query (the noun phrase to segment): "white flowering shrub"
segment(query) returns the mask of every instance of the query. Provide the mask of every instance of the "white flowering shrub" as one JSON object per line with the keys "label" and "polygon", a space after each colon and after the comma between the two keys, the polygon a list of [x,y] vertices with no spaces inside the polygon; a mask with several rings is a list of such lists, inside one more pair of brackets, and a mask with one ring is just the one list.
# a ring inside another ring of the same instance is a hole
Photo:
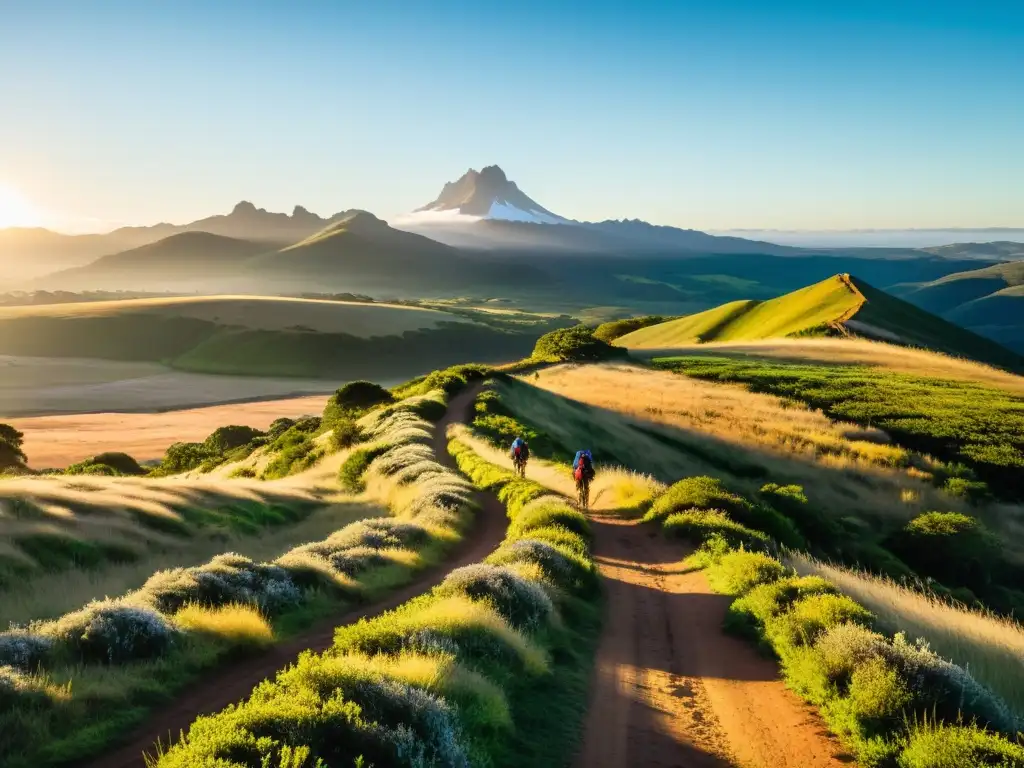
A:
{"label": "white flowering shrub", "polygon": [[30,670],[38,666],[44,659],[50,651],[53,645],[53,639],[39,633],[18,629],[0,633],[0,667],[7,666],[25,670]]}
{"label": "white flowering shrub", "polygon": [[512,626],[522,630],[533,630],[549,620],[554,612],[553,602],[542,587],[505,567],[484,563],[479,563],[460,568],[451,572],[439,588],[441,594],[462,593],[474,599],[489,600],[494,607]]}
{"label": "white flowering shrub", "polygon": [[408,466],[425,461],[435,462],[435,458],[433,452],[429,446],[416,443],[407,443],[397,445],[374,460],[371,464],[372,469],[386,476],[391,476]]}
{"label": "white flowering shrub", "polygon": [[132,598],[133,602],[149,605],[162,612],[172,613],[189,603],[217,606],[233,603],[254,604],[269,613],[276,613],[296,603],[301,597],[300,591],[285,569],[275,564],[259,563],[236,553],[225,553],[214,558],[207,564],[191,568],[177,568],[155,573]]}
{"label": "white flowering shrub", "polygon": [[156,657],[167,651],[174,641],[177,632],[168,619],[156,611],[144,607],[109,601],[94,601],[79,611],[66,615],[55,621],[39,626],[40,630],[51,637],[75,657],[84,662],[99,662],[113,664]]}
{"label": "white flowering shrub", "polygon": [[574,566],[568,557],[551,544],[533,539],[521,539],[508,545],[504,545],[495,552],[488,560],[492,563],[498,565],[520,562],[534,563],[542,568],[546,575],[558,584],[565,584],[573,578],[574,572]]}
{"label": "white flowering shrub", "polygon": [[401,764],[426,768],[469,768],[470,763],[461,742],[456,713],[446,701],[419,688],[384,677],[358,681],[346,692],[346,698],[359,703],[364,717],[379,723],[384,737],[395,745]]}
{"label": "white flowering shrub", "polygon": [[431,629],[423,629],[411,633],[402,639],[402,649],[429,655],[448,655],[457,657],[460,652],[460,647],[454,639]]}

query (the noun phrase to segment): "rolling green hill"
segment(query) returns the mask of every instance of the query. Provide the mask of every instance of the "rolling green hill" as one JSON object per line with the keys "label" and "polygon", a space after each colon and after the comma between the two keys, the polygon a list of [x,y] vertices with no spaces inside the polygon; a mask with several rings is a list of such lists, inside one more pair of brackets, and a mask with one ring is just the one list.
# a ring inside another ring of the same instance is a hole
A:
{"label": "rolling green hill", "polygon": [[628,348],[667,348],[698,343],[753,340],[784,337],[826,335],[860,336],[913,346],[926,347],[949,354],[966,357],[1016,370],[1024,368],[1024,359],[995,343],[881,291],[845,273],[767,301],[744,301],[732,302],[704,312],[642,329],[619,338],[615,343]]}
{"label": "rolling green hill", "polygon": [[129,300],[0,308],[0,354],[40,357],[71,357],[160,362],[179,369],[207,373],[310,377],[389,377],[413,375],[441,364],[514,359],[529,353],[540,334],[566,323],[565,319],[517,315],[513,323],[481,322],[472,317],[433,309],[387,304],[239,296],[217,296]]}
{"label": "rolling green hill", "polygon": [[955,273],[930,282],[908,286],[901,292],[902,297],[918,306],[941,315],[945,318],[1002,344],[1019,353],[1024,353],[1024,262],[1019,261],[993,265],[985,268]]}

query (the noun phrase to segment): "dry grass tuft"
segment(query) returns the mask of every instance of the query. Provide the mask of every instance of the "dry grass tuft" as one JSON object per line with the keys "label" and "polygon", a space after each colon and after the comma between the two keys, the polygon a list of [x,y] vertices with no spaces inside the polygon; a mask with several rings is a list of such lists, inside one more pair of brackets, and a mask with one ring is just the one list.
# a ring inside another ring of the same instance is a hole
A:
{"label": "dry grass tuft", "polygon": [[213,607],[191,604],[178,611],[173,618],[175,624],[187,631],[214,636],[231,644],[240,646],[263,647],[273,644],[275,639],[271,625],[258,609],[250,605],[235,604]]}

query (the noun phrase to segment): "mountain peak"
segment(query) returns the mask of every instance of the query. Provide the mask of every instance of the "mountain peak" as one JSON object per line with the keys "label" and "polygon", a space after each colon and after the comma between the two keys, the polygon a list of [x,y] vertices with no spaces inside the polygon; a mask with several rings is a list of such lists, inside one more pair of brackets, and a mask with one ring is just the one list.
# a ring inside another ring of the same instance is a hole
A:
{"label": "mountain peak", "polygon": [[235,205],[232,211],[232,215],[241,214],[249,214],[257,212],[257,209],[254,204],[248,201],[241,201]]}
{"label": "mountain peak", "polygon": [[522,192],[514,182],[509,179],[501,167],[497,165],[488,165],[478,171],[471,168],[456,181],[446,183],[436,200],[416,210],[420,212],[444,212],[480,218],[545,224],[568,223],[565,219],[544,208]]}

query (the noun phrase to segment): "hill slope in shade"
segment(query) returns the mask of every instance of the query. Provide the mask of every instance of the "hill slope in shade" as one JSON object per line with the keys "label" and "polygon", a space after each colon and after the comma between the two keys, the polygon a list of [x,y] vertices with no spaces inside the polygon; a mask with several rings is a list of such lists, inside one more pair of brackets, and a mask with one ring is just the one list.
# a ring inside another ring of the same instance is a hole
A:
{"label": "hill slope in shade", "polygon": [[768,301],[735,302],[707,311],[643,329],[622,337],[614,342],[622,347],[642,349],[665,348],[696,343],[742,341],[799,336],[850,335],[878,339],[905,345],[925,347],[950,354],[969,358],[1015,370],[1024,369],[1024,360],[1002,346],[876,289],[864,282],[848,275],[837,275],[821,282]]}
{"label": "hill slope in shade", "polygon": [[99,285],[107,289],[116,289],[123,286],[136,287],[142,282],[149,285],[159,285],[177,281],[193,282],[198,279],[231,274],[244,262],[256,255],[277,248],[273,243],[238,239],[204,232],[185,232],[140,247],[102,257],[85,266],[62,271],[40,279],[36,283],[47,288],[88,287]]}
{"label": "hill slope in shade", "polygon": [[404,378],[443,365],[477,360],[490,361],[515,359],[527,355],[544,329],[509,330],[443,311],[398,305],[237,296],[168,298],[0,308],[0,355],[46,358],[74,358],[163,363],[182,370],[204,373],[313,378]]}

